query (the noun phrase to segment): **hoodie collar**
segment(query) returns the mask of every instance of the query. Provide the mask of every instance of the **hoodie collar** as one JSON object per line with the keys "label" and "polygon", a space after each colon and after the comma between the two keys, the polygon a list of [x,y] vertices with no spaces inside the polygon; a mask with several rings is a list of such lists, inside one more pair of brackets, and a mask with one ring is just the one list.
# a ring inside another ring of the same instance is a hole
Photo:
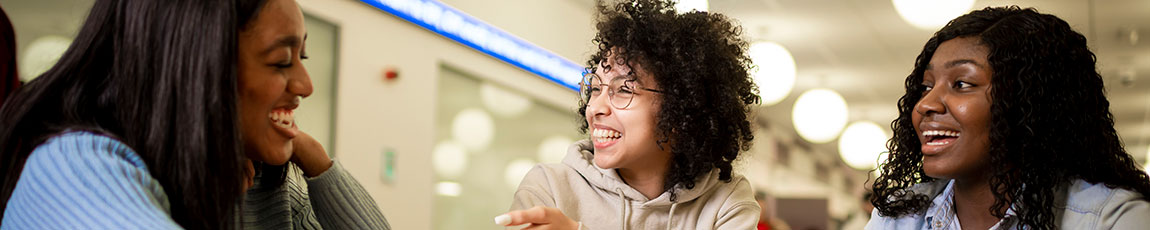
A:
{"label": "hoodie collar", "polygon": [[675,203],[682,203],[694,200],[716,187],[720,182],[717,168],[697,178],[695,188],[689,190],[677,185],[673,190],[677,197],[675,202],[670,201],[671,192],[665,192],[653,199],[648,199],[637,190],[623,182],[616,169],[603,169],[594,164],[594,148],[590,140],[585,139],[576,142],[568,148],[568,153],[563,160],[562,163],[574,169],[580,174],[593,186],[603,191],[616,195],[621,191],[623,196],[630,200],[638,201],[644,204],[640,206],[669,206]]}

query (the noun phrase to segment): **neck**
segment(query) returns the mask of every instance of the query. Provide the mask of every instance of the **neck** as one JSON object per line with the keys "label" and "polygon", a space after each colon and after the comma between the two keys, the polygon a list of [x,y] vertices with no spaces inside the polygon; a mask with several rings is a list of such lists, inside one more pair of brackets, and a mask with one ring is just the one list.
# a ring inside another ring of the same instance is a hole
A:
{"label": "neck", "polygon": [[989,183],[989,178],[983,177],[979,177],[971,179],[956,179],[954,185],[954,209],[963,229],[988,229],[1000,221],[1000,218],[993,216],[990,210],[995,202],[995,197],[991,190]]}
{"label": "neck", "polygon": [[668,168],[669,158],[660,160],[650,161],[654,164],[648,164],[647,167],[636,167],[618,168],[617,171],[624,183],[636,189],[648,199],[653,199],[661,195],[664,191],[665,181]]}

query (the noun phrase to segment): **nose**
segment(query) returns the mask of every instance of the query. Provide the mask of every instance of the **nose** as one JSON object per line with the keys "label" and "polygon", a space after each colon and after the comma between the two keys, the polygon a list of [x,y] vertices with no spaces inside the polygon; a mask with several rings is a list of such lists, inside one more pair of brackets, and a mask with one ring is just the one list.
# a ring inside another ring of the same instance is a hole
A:
{"label": "nose", "polygon": [[946,113],[945,96],[944,88],[936,87],[932,90],[923,95],[923,96],[918,102],[915,107],[916,112],[923,116],[927,116],[937,114],[941,114]]}
{"label": "nose", "polygon": [[589,119],[593,117],[600,116],[605,116],[610,114],[612,108],[610,104],[610,100],[607,92],[601,91],[598,96],[591,97],[587,103],[587,107],[585,116]]}
{"label": "nose", "polygon": [[306,97],[310,96],[313,92],[313,86],[308,72],[300,60],[296,59],[295,67],[290,73],[288,83],[288,92],[292,94],[298,95],[301,97]]}

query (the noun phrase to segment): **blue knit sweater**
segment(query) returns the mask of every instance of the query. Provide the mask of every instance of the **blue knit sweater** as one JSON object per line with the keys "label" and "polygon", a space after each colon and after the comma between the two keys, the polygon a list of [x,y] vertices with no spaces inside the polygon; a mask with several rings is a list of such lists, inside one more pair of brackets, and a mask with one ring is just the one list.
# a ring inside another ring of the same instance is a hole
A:
{"label": "blue knit sweater", "polygon": [[[161,185],[151,176],[145,163],[131,148],[112,138],[86,132],[69,132],[50,139],[33,150],[26,163],[4,213],[0,229],[182,229],[170,216],[170,202]],[[244,203],[243,223],[237,223],[245,228],[295,229],[389,229],[388,223],[364,189],[336,163],[325,173],[317,177],[303,179],[294,165],[289,173],[289,179],[283,186],[271,188],[257,184],[247,193]]]}

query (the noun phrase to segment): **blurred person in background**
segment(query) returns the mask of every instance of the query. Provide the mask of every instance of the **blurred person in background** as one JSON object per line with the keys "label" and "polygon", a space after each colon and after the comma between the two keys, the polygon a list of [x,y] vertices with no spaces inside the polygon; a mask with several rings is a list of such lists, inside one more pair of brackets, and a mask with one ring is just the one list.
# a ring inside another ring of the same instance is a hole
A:
{"label": "blurred person in background", "polygon": [[365,190],[325,153],[319,143],[298,129],[292,112],[312,91],[310,79],[302,64],[306,35],[302,13],[293,0],[97,0],[71,47],[50,70],[23,87],[0,112],[0,214],[0,229],[69,229],[92,228],[123,229],[234,229],[238,228],[305,229],[389,229],[387,222]]}
{"label": "blurred person in background", "polygon": [[4,10],[0,7],[0,107],[2,107],[8,96],[15,92],[20,85],[18,74],[17,63],[16,59],[17,53],[16,39],[13,26]]}
{"label": "blurred person in background", "polygon": [[1125,150],[1115,130],[1101,75],[1097,71],[1096,58],[1087,45],[1087,39],[1056,16],[1012,6],[984,8],[956,18],[929,39],[905,82],[906,94],[898,101],[900,116],[892,124],[894,135],[889,145],[890,154],[873,186],[874,195],[870,200],[876,208],[866,229],[1144,229],[1150,226],[1150,180]]}
{"label": "blurred person in background", "polygon": [[674,2],[663,0],[633,0],[619,2],[612,6],[599,2],[598,33],[593,42],[599,47],[587,63],[590,67],[581,84],[581,100],[578,113],[584,120],[579,129],[590,137],[574,144],[561,164],[541,164],[532,169],[520,183],[509,213],[496,217],[496,223],[503,225],[528,225],[532,228],[561,229],[754,229],[760,213],[748,181],[732,169],[732,161],[749,148],[753,135],[748,116],[749,108],[757,103],[756,89],[749,75],[751,62],[746,53],[748,43],[742,39],[740,26],[722,14],[695,11],[676,14]]}
{"label": "blurred person in background", "polygon": [[790,230],[791,228],[780,218],[776,215],[777,211],[777,198],[774,197],[763,191],[757,191],[755,194],[755,199],[761,208],[761,210],[758,223],[756,227],[757,230]]}

